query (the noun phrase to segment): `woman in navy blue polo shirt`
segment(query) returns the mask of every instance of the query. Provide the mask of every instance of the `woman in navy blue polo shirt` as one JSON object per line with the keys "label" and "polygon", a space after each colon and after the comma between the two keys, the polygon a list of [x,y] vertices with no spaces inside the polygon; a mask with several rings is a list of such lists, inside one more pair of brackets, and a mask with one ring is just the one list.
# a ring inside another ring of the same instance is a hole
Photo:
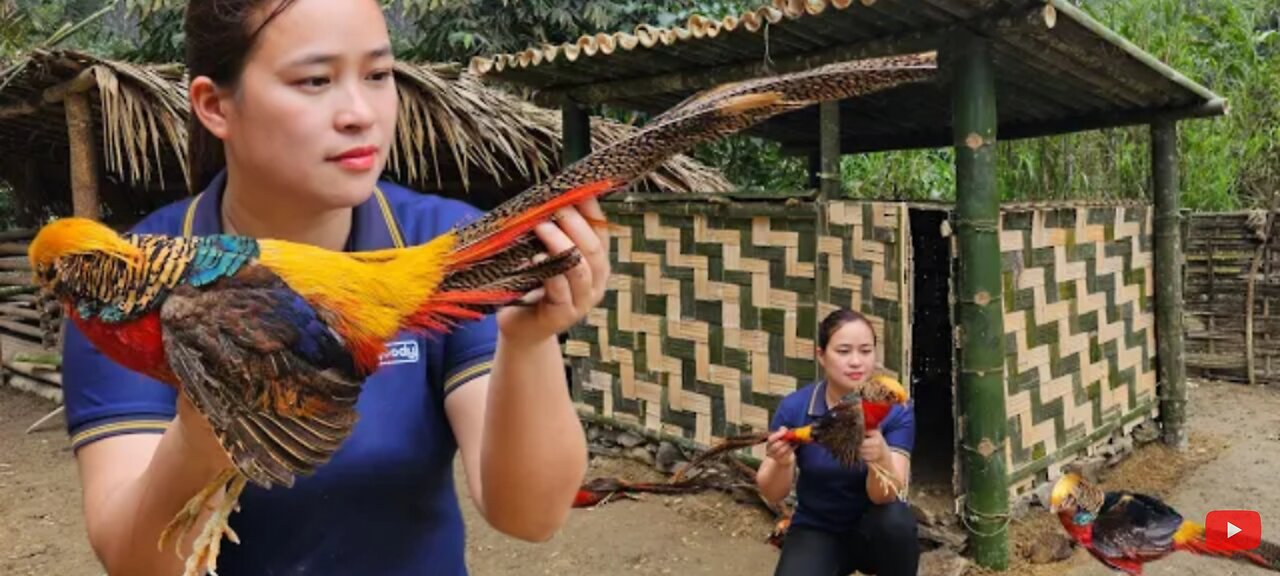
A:
{"label": "woman in navy blue polo shirt", "polygon": [[812,444],[794,446],[781,438],[785,431],[811,423],[872,375],[876,362],[876,336],[866,317],[848,309],[840,309],[827,316],[820,325],[817,356],[825,377],[786,396],[775,411],[765,457],[756,477],[763,496],[776,503],[791,492],[798,468],[797,506],[787,531],[775,576],[846,576],[854,571],[881,576],[916,576],[919,554],[916,522],[907,504],[897,499],[892,486],[905,486],[910,472],[910,455],[914,440],[914,420],[911,405],[893,407],[878,429],[869,432],[859,452],[864,461],[878,464],[877,472],[862,464],[851,470],[840,465],[824,447]]}
{"label": "woman in navy blue polo shirt", "polygon": [[[568,393],[558,335],[579,320],[603,297],[609,272],[606,231],[593,229],[587,218],[603,219],[599,204],[591,202],[559,212],[557,223],[541,225],[536,232],[552,253],[577,246],[585,256],[582,265],[545,283],[544,297],[534,306],[508,309],[434,339],[402,334],[391,342],[358,401],[359,424],[329,464],[289,489],[246,489],[230,524],[241,544],[223,543],[218,568],[223,575],[464,575],[464,529],[452,472],[455,456],[460,453],[470,499],[488,523],[507,534],[533,542],[548,539],[565,521],[586,467],[586,439]],[[371,250],[422,243],[479,213],[467,204],[413,192],[380,180],[395,130],[398,105],[388,30],[378,0],[188,0],[185,28],[191,111],[189,159],[194,197],[163,208],[136,225],[133,231],[176,235],[226,233],[286,239],[336,250]],[[73,325],[66,326],[64,380],[68,425],[80,470],[86,526],[93,549],[110,574],[137,576],[181,574],[183,563],[170,549],[157,550],[159,533],[191,497],[228,463],[204,419],[169,387],[118,366],[100,354]]]}

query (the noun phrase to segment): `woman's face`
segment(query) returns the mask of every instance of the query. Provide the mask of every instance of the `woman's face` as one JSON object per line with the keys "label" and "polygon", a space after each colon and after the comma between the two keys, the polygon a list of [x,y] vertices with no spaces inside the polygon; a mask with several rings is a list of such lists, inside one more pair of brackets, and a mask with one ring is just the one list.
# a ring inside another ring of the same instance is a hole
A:
{"label": "woman's face", "polygon": [[[389,37],[384,17],[376,0],[298,0],[265,26],[246,60],[237,94],[224,102],[227,124],[225,138],[228,158],[254,178],[252,189],[267,193],[287,193],[301,197],[290,199],[320,208],[338,208],[358,205],[369,197],[384,166],[395,129],[398,102]],[[274,4],[267,3],[262,13],[267,14]]]}
{"label": "woman's face", "polygon": [[825,349],[818,349],[818,359],[826,374],[828,385],[836,387],[844,391],[852,391],[856,385],[865,382],[871,375],[876,363],[874,335],[869,325],[862,321],[849,321],[840,326],[831,336]]}

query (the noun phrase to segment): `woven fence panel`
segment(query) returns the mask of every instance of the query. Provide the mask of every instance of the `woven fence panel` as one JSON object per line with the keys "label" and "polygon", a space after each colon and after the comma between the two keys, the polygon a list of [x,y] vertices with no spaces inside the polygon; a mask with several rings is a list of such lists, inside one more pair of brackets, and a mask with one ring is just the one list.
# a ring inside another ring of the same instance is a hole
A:
{"label": "woven fence panel", "polygon": [[877,360],[884,371],[905,382],[909,382],[910,332],[907,325],[910,307],[907,275],[910,240],[906,217],[908,208],[905,204],[893,203],[840,201],[830,203],[827,212],[827,232],[819,239],[821,291],[818,315],[819,321],[831,311],[841,306],[850,308],[868,317],[878,337]]}
{"label": "woven fence panel", "polygon": [[779,398],[814,379],[815,371],[817,216],[811,204],[783,210],[777,206],[718,208],[713,205],[655,205],[648,208],[610,204],[612,274],[605,300],[571,333],[565,349],[577,367],[576,401],[598,414],[709,445],[727,435],[766,429]]}
{"label": "woven fence panel", "polygon": [[[1273,339],[1273,334],[1280,335],[1280,254],[1275,245],[1280,235],[1280,219],[1265,212],[1207,213],[1192,214],[1188,217],[1185,249],[1186,269],[1184,318],[1186,331],[1185,348],[1188,375],[1241,382],[1249,381],[1248,364],[1250,337],[1247,320],[1249,311],[1252,306],[1252,339],[1255,381],[1259,383],[1280,383],[1280,338]],[[1249,277],[1253,277],[1251,303]]]}
{"label": "woven fence panel", "polygon": [[1063,465],[1119,429],[1125,432],[1156,411],[1155,335],[1151,209],[1144,205],[1095,207],[1079,206],[1002,211],[1001,224],[1005,310],[1007,406],[1009,445],[1008,462],[1014,493],[1028,488],[1052,465]]}

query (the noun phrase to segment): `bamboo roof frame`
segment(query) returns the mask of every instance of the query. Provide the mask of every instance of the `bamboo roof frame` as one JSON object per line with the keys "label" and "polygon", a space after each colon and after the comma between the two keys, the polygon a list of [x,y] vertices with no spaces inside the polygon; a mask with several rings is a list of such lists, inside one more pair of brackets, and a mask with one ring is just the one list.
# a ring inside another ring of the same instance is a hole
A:
{"label": "bamboo roof frame", "polygon": [[[18,211],[27,224],[54,214],[71,213],[71,156],[77,152],[68,133],[68,98],[86,94],[92,129],[94,164],[87,169],[97,173],[97,187],[109,219],[127,221],[187,194],[186,151],[188,105],[185,72],[180,64],[148,65],[117,61],[71,50],[34,51],[0,73],[0,177],[14,188]],[[470,73],[447,64],[398,62],[395,70],[400,99],[399,124],[385,176],[418,189],[475,201],[478,205],[493,204],[560,169],[561,128],[559,111],[543,109],[478,82]],[[724,193],[732,187],[718,171],[680,154],[636,185],[636,189],[683,193]],[[622,123],[598,117],[592,120],[600,147],[636,129]]]}
{"label": "bamboo roof frame", "polygon": [[[694,14],[683,26],[659,27],[641,24],[628,31],[584,36],[567,43],[532,46],[517,52],[478,56],[469,61],[469,69],[484,80],[522,88],[532,100],[548,105],[600,105],[657,113],[697,91],[721,83],[811,68],[827,63],[895,54],[939,50],[943,72],[937,82],[918,84],[840,103],[840,150],[847,153],[951,146],[949,42],[957,33],[973,33],[992,42],[1000,112],[999,133],[1006,140],[1187,118],[1218,116],[1229,112],[1226,99],[1178,72],[1109,29],[1067,0],[770,0],[756,9],[717,20]],[[791,154],[815,153],[818,149],[818,106],[774,118],[749,132],[781,143]]]}

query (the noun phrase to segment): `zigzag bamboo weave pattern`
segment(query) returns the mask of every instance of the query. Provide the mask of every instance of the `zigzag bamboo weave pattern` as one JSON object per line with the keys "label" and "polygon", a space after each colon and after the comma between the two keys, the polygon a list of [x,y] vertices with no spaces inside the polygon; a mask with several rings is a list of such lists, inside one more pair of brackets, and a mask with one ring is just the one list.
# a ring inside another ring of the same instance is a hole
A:
{"label": "zigzag bamboo weave pattern", "polygon": [[885,372],[908,382],[910,333],[905,324],[910,308],[907,286],[908,251],[903,248],[910,242],[905,219],[908,208],[901,204],[873,202],[831,202],[827,211],[828,231],[820,238],[818,248],[823,257],[822,262],[825,281],[818,287],[821,295],[818,314],[819,321],[837,307],[846,306],[867,316],[880,340],[877,350],[878,361]]}
{"label": "zigzag bamboo weave pattern", "polygon": [[1002,212],[1001,249],[1003,257],[1009,433],[1008,465],[1015,492],[1030,487],[1038,472],[1061,465],[1118,429],[1129,429],[1156,411],[1156,387],[1151,210],[1144,206],[1122,207],[1072,207]]}
{"label": "zigzag bamboo weave pattern", "polygon": [[[612,275],[606,299],[572,332],[564,350],[579,368],[580,388],[575,390],[576,401],[597,413],[710,445],[726,435],[765,429],[780,398],[815,379],[814,340],[820,316],[833,302],[855,306],[874,317],[883,343],[887,324],[896,324],[891,333],[903,333],[897,300],[902,284],[896,209],[861,210],[853,202],[833,208],[832,234],[818,239],[818,214],[812,209],[780,209],[777,205],[719,207],[711,204],[658,204],[642,207],[606,203],[612,227]],[[835,283],[829,295],[818,283],[819,251],[824,255],[822,267]],[[898,355],[906,347],[898,341],[888,348]],[[851,259],[846,252],[851,249],[861,251]],[[847,231],[857,238],[841,238]]]}

